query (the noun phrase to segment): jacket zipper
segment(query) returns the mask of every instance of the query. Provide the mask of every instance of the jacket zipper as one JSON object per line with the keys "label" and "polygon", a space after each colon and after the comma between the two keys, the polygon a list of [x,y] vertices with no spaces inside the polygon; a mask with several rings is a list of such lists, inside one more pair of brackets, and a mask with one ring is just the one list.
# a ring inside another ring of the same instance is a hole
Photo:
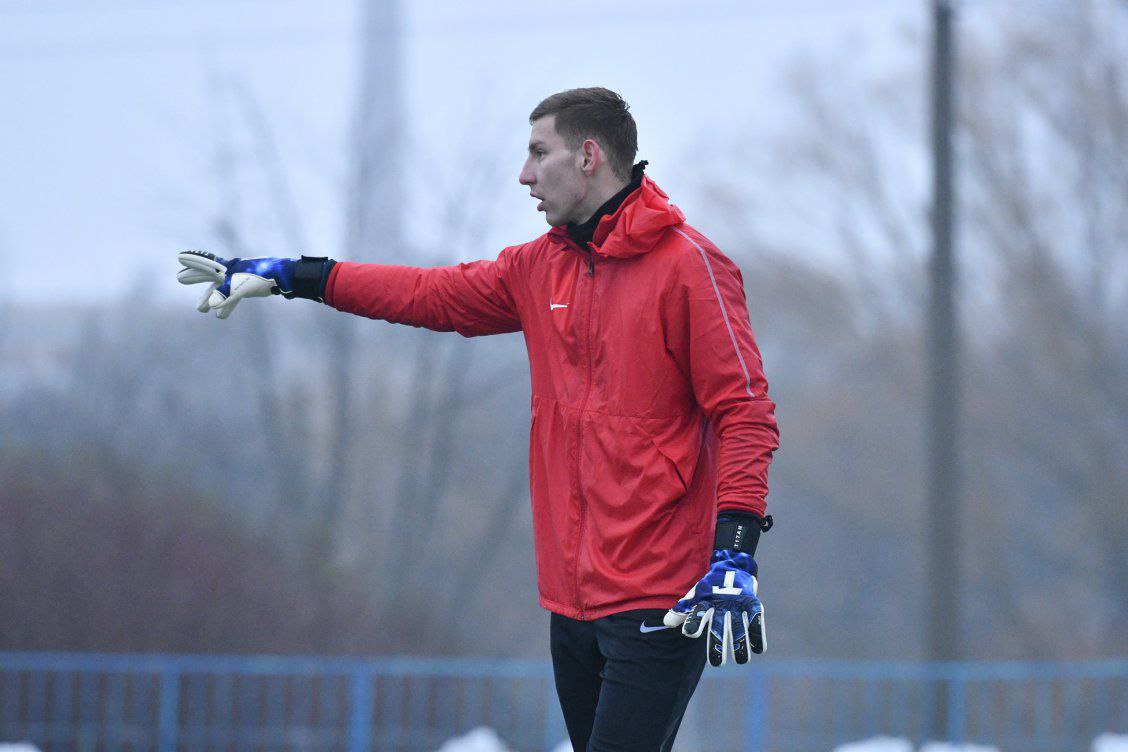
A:
{"label": "jacket zipper", "polygon": [[585,353],[587,364],[587,375],[584,394],[580,407],[577,424],[577,449],[576,468],[577,492],[580,505],[580,516],[578,526],[578,542],[574,573],[574,588],[577,606],[579,607],[579,621],[585,621],[584,605],[580,595],[580,554],[583,543],[587,506],[582,487],[580,475],[580,466],[582,459],[583,420],[590,394],[593,373],[591,336],[594,301],[594,284],[595,256],[590,248],[581,250],[582,255],[587,255],[589,278],[591,282],[587,312],[585,340]]}

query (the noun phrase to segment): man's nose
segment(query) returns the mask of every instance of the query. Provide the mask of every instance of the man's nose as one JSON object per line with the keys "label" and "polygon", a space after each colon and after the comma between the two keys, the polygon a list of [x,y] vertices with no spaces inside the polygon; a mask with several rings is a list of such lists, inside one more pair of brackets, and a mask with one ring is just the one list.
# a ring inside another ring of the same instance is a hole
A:
{"label": "man's nose", "polygon": [[523,185],[530,186],[535,182],[535,178],[527,163],[523,167],[519,175],[519,183]]}

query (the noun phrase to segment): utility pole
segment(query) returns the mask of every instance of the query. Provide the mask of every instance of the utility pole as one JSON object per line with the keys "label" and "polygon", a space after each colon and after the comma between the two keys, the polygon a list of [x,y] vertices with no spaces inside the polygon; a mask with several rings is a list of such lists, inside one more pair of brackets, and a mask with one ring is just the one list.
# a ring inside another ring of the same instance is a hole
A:
{"label": "utility pole", "polygon": [[362,34],[360,42],[361,66],[353,136],[354,170],[351,189],[346,243],[352,260],[360,260],[378,253],[383,261],[403,256],[403,198],[405,193],[401,160],[403,145],[402,46],[400,0],[363,0]]}
{"label": "utility pole", "polygon": [[[403,138],[401,27],[399,0],[362,0],[359,82],[350,154],[353,169],[348,195],[343,258],[362,262],[377,255],[384,260],[402,258],[404,251],[403,220],[403,173],[401,161]],[[353,432],[352,411],[352,364],[356,338],[353,317],[347,316],[327,320],[330,371],[328,384],[332,397],[332,424],[328,468],[319,492],[315,553],[328,566],[334,553],[333,540],[342,518]]]}
{"label": "utility pole", "polygon": [[[931,289],[927,337],[929,385],[927,415],[928,449],[927,472],[928,477],[926,627],[928,658],[933,661],[950,661],[959,659],[962,617],[959,599],[961,536],[957,439],[959,423],[958,336],[955,305],[954,202],[952,135],[954,127],[953,82],[954,57],[952,31],[954,11],[950,0],[933,0],[932,105],[933,199],[931,215],[933,246],[930,268]],[[945,739],[948,734],[946,694],[938,687],[931,731],[933,740]]]}

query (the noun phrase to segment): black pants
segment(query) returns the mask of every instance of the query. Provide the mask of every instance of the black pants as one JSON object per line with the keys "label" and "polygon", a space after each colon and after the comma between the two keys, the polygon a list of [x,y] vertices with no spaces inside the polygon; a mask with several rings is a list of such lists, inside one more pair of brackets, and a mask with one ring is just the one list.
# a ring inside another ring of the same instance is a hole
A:
{"label": "black pants", "polygon": [[592,621],[576,621],[553,613],[551,617],[550,641],[556,687],[573,749],[577,752],[669,752],[687,705],[701,676],[706,657],[705,640],[685,638],[678,629],[658,629],[666,610],[647,609],[619,613]]}

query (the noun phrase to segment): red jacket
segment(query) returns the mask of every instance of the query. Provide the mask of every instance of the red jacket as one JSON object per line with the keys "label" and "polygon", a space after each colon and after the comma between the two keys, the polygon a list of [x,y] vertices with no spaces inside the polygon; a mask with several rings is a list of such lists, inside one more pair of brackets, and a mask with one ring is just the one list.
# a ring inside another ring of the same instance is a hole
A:
{"label": "red jacket", "polygon": [[644,176],[641,187],[598,224],[593,243],[582,249],[559,227],[528,243],[504,249],[496,259],[433,269],[338,262],[326,286],[326,303],[345,312],[470,336],[522,331],[526,340],[532,379],[530,480],[541,606],[571,618],[589,619],[636,608],[670,608],[708,568],[716,512],[729,509],[764,515],[768,465],[779,442],[774,410],[749,321],[740,270],[708,240],[689,225],[654,182]]}

